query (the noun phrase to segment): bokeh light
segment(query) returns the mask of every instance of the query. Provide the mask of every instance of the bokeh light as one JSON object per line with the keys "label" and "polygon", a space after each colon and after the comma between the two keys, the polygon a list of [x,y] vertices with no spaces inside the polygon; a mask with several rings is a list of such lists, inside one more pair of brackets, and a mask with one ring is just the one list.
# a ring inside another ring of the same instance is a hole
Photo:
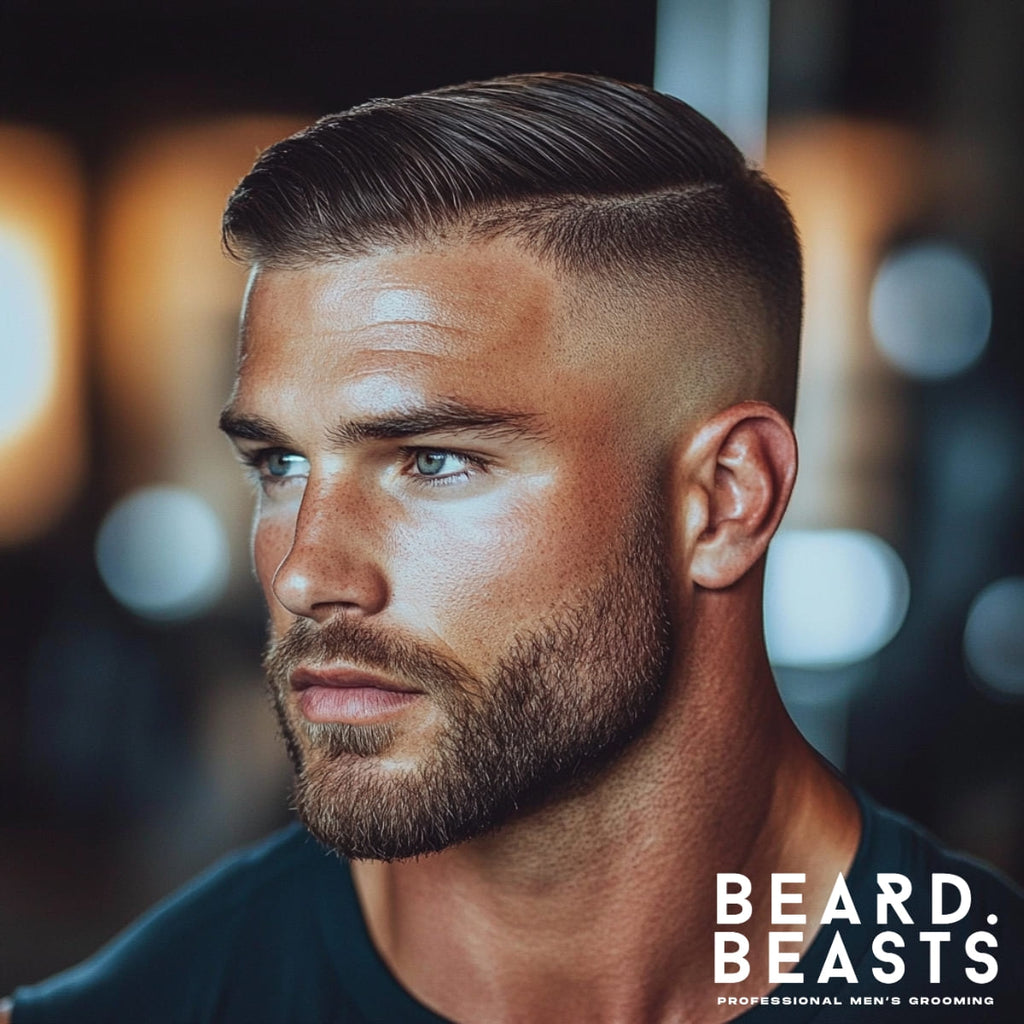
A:
{"label": "bokeh light", "polygon": [[0,367],[0,441],[21,433],[45,407],[54,384],[55,354],[55,330],[50,310],[55,300],[48,290],[48,267],[31,240],[8,227],[0,226]]}
{"label": "bokeh light", "polygon": [[137,489],[113,507],[105,518],[97,535],[96,558],[99,572],[108,589],[121,604],[142,617],[166,621],[183,620],[205,612],[217,602],[226,587],[229,567],[228,541],[224,529],[211,507],[193,491],[167,486],[157,486]]}
{"label": "bokeh light", "polygon": [[870,301],[871,325],[879,350],[899,369],[911,377],[928,380],[948,378],[964,371],[979,359],[988,341],[992,318],[991,296],[986,280],[974,262],[954,246],[941,242],[925,242],[904,248],[888,257],[879,268],[872,287]]}
{"label": "bokeh light", "polygon": [[891,547],[874,534],[852,530],[795,530],[779,533],[769,551],[765,589],[765,630],[770,659],[775,665],[804,668],[829,668],[856,663],[876,653],[895,636],[903,622],[909,603],[909,583],[905,567]]}
{"label": "bokeh light", "polygon": [[968,613],[964,635],[964,651],[969,666],[981,682],[1001,696],[1024,697],[1024,577],[1007,577],[990,584],[974,600]]}
{"label": "bokeh light", "polygon": [[911,439],[900,376],[878,350],[867,321],[871,284],[877,270],[878,256],[903,225],[920,217],[921,177],[930,168],[922,139],[909,128],[847,118],[816,116],[772,124],[765,170],[788,196],[804,250],[806,300],[795,428],[800,442],[800,470],[785,522],[790,529],[857,527],[886,537],[896,532],[902,519],[901,494],[891,478],[892,467],[905,464]]}
{"label": "bokeh light", "polygon": [[87,432],[84,424],[81,337],[81,308],[82,181],[77,158],[67,144],[46,131],[0,123],[0,439],[10,463],[18,467],[17,478],[0,489],[0,547],[16,546],[42,535],[67,507],[83,475]]}

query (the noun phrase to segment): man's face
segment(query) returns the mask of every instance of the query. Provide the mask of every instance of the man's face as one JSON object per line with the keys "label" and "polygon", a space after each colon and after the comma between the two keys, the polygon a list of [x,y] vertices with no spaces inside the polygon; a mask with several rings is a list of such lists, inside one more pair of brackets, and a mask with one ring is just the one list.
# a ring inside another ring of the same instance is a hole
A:
{"label": "man's face", "polygon": [[667,578],[658,452],[638,390],[637,369],[586,314],[552,270],[507,242],[405,251],[302,270],[262,270],[250,289],[237,391],[224,425],[261,480],[254,530],[254,559],[272,618],[267,674],[297,776],[298,810],[316,835],[349,856],[391,859],[431,852],[479,834],[591,777],[645,727],[657,705],[670,661]]}

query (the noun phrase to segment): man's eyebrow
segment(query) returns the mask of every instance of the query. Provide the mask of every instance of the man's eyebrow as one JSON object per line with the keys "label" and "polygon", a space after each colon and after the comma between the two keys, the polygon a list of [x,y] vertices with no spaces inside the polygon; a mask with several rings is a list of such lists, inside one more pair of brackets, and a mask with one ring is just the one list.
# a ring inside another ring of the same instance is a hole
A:
{"label": "man's eyebrow", "polygon": [[367,441],[397,439],[438,432],[471,431],[483,437],[544,441],[547,436],[537,423],[534,415],[513,411],[477,408],[451,399],[418,408],[405,409],[375,417],[339,423],[328,432],[329,441],[342,448]]}
{"label": "man's eyebrow", "polygon": [[[456,401],[449,400],[422,407],[402,409],[387,414],[339,423],[328,431],[327,440],[338,447],[348,447],[365,441],[397,439],[444,431],[471,431],[488,438],[546,441],[549,437],[539,426],[534,415],[514,411],[477,408]],[[232,439],[253,441],[284,448],[294,447],[294,443],[281,429],[265,418],[237,413],[230,407],[221,412],[219,428]]]}
{"label": "man's eyebrow", "polygon": [[254,441],[285,448],[294,446],[286,434],[270,421],[258,416],[251,416],[238,413],[229,407],[222,411],[218,424],[220,430],[233,439]]}

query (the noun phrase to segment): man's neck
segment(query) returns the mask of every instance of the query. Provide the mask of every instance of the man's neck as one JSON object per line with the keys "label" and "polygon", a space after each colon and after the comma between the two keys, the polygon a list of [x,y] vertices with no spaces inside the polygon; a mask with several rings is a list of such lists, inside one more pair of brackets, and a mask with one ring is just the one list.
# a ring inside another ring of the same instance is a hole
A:
{"label": "man's neck", "polygon": [[[458,1022],[564,1021],[641,1022],[693,1021],[708,1024],[726,1019],[714,996],[760,995],[768,991],[767,956],[767,895],[772,872],[801,872],[807,876],[803,908],[809,922],[817,920],[838,872],[848,870],[859,838],[859,818],[853,798],[799,737],[779,702],[765,662],[730,696],[719,689],[712,703],[698,687],[676,693],[650,733],[633,745],[590,789],[522,818],[490,835],[426,858],[392,863],[356,862],[352,872],[370,933],[382,957],[407,990],[443,1016]],[[751,975],[744,983],[715,987],[713,959],[716,872],[739,872],[750,878],[755,896],[753,918],[741,928],[750,940]],[[809,926],[799,947],[806,950],[815,930]]]}

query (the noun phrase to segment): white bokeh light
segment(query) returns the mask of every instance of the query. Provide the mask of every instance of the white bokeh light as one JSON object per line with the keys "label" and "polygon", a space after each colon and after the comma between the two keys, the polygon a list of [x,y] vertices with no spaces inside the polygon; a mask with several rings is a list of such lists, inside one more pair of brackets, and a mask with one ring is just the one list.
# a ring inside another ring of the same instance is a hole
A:
{"label": "white bokeh light", "polygon": [[1024,697],[1024,577],[1008,577],[988,585],[976,598],[969,609],[964,635],[964,651],[968,664],[977,677],[990,688],[1000,694],[1013,697]]}
{"label": "white bokeh light", "polygon": [[909,602],[909,583],[905,567],[891,547],[875,535],[857,530],[797,530],[781,532],[770,547],[765,584],[765,627],[769,656],[774,665],[804,668],[828,668],[856,663],[876,653],[895,636],[905,617]]}
{"label": "white bokeh light", "polygon": [[53,300],[46,262],[28,239],[8,229],[0,228],[0,369],[0,439],[17,435],[40,413],[50,396],[53,387],[55,366],[55,331],[52,314]]}
{"label": "white bokeh light", "polygon": [[992,318],[991,296],[985,278],[972,260],[954,246],[940,242],[927,242],[907,247],[888,257],[879,268],[871,289],[869,314],[872,330],[879,348],[891,363],[911,377],[929,380],[948,378],[966,370],[979,359],[988,341]]}
{"label": "white bokeh light", "polygon": [[106,516],[97,535],[96,550],[97,567],[105,584],[119,602],[138,615],[152,619],[169,621],[187,619],[208,610],[221,596],[228,580],[229,556],[227,536],[213,509],[199,496],[188,490],[167,486],[156,486],[136,490],[118,503]]}

